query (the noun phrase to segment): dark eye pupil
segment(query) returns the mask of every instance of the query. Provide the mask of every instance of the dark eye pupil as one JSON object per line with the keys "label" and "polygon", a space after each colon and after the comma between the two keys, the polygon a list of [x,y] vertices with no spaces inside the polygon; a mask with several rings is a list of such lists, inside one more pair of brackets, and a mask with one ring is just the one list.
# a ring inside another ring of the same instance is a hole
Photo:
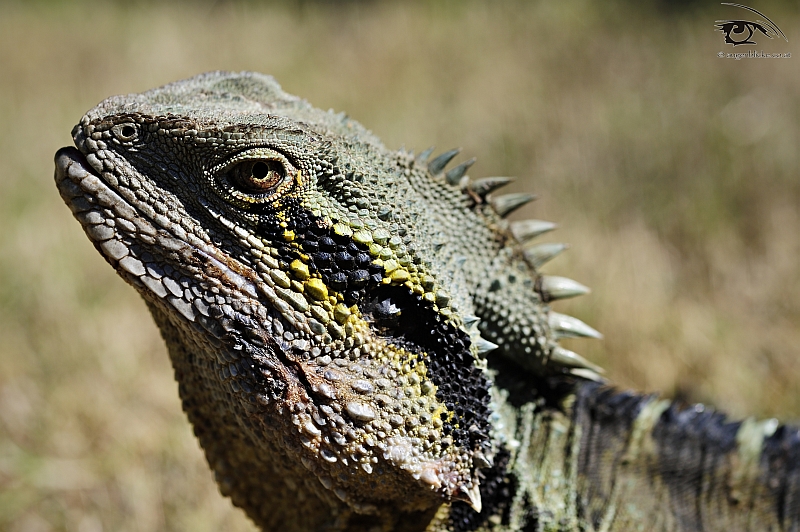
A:
{"label": "dark eye pupil", "polygon": [[129,126],[125,126],[121,129],[121,133],[123,137],[130,137],[134,135],[135,131],[133,127],[128,125]]}
{"label": "dark eye pupil", "polygon": [[268,175],[269,171],[268,165],[263,162],[258,162],[253,165],[252,174],[255,179],[260,180],[264,179]]}

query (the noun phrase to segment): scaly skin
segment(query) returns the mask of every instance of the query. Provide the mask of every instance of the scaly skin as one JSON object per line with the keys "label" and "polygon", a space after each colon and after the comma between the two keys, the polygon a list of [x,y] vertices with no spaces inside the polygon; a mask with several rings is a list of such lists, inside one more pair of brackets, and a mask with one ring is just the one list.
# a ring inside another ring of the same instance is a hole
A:
{"label": "scaly skin", "polygon": [[444,171],[455,151],[434,158],[387,150],[369,131],[340,113],[323,112],[282,91],[272,78],[254,73],[210,73],[140,94],[109,98],[87,113],[73,131],[76,148],[63,148],[56,156],[56,180],[62,196],[101,254],[144,298],[168,346],[184,406],[222,491],[265,530],[734,530],[793,530],[800,526],[800,433],[772,422],[727,423],[720,414],[612,390],[601,383],[595,366],[557,344],[562,336],[600,336],[586,324],[550,311],[548,301],[585,293],[584,286],[564,278],[541,276],[535,268],[562,249],[557,246],[530,246],[530,238],[553,227],[543,222],[506,223],[503,216],[532,197],[490,194],[506,179],[471,180],[464,174],[471,161]]}

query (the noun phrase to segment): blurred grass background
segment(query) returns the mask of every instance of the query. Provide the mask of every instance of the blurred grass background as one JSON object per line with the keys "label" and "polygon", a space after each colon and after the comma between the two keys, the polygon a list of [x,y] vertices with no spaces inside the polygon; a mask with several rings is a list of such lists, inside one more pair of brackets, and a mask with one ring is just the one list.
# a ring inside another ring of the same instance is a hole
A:
{"label": "blurred grass background", "polygon": [[638,5],[622,2],[430,2],[395,4],[377,2],[277,4],[210,2],[175,3],[45,2],[0,4],[0,453],[0,529],[14,531],[253,530],[243,515],[220,497],[180,406],[165,349],[143,305],[96,253],[59,198],[51,179],[54,150],[71,142],[69,131],[87,109],[109,95],[143,90],[207,70],[255,70],[273,74],[287,90],[321,107],[347,111],[394,148],[463,147],[465,157],[479,156],[471,175],[515,175],[521,179],[510,188],[536,191],[542,198],[520,214],[558,221],[562,229],[542,240],[567,240],[574,248],[545,269],[591,285],[594,294],[555,306],[580,317],[606,334],[604,341],[571,341],[569,346],[607,368],[610,378],[620,385],[718,405],[732,414],[800,419],[800,67],[800,18],[796,3],[761,2],[756,6],[779,25],[791,42],[758,40],[757,50],[794,52],[791,60],[719,60],[718,51],[733,51],[713,29],[714,20],[745,15],[715,2]]}

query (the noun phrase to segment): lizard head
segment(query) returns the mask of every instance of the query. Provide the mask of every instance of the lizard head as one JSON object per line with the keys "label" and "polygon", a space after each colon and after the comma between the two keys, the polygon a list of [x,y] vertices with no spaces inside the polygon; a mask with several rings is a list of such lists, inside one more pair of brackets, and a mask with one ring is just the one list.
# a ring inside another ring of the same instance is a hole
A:
{"label": "lizard head", "polygon": [[550,311],[547,301],[586,291],[567,279],[540,277],[535,268],[559,248],[524,248],[523,242],[553,226],[531,221],[510,226],[503,216],[532,198],[526,195],[493,196],[489,193],[508,180],[494,177],[470,183],[465,174],[471,160],[444,172],[455,150],[428,161],[429,153],[388,152],[372,134],[344,115],[321,111],[282,91],[272,78],[256,74],[211,73],[137,95],[109,98],[87,113],[72,132],[76,146],[58,152],[56,179],[62,195],[100,252],[146,300],[169,345],[186,408],[205,447],[203,423],[213,424],[214,413],[228,417],[256,446],[263,442],[285,462],[314,480],[314,489],[333,494],[359,513],[376,512],[382,503],[418,511],[451,500],[462,500],[480,510],[479,468],[491,465],[493,455],[492,390],[485,354],[494,349],[535,373],[570,372],[592,377],[588,363],[556,345],[559,334],[597,335],[589,326]]}

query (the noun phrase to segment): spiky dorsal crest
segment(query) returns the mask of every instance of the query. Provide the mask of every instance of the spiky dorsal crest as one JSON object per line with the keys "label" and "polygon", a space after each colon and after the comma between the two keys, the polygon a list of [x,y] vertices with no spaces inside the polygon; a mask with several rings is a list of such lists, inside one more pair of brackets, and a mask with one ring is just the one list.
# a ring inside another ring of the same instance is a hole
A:
{"label": "spiky dorsal crest", "polygon": [[[467,160],[446,171],[446,166],[461,152],[460,148],[449,150],[428,161],[433,152],[432,147],[418,155],[414,163],[425,166],[432,179],[440,180],[464,192],[478,205],[488,205],[499,217],[504,218],[519,208],[536,199],[535,195],[524,193],[494,194],[497,190],[514,181],[511,177],[486,177],[471,181],[466,172],[475,162],[474,158]],[[500,224],[508,234],[508,245],[517,246],[522,256],[535,272],[536,280],[536,289],[544,303],[578,296],[589,292],[588,287],[565,277],[541,275],[538,269],[567,249],[569,245],[562,243],[533,243],[534,239],[557,228],[556,224],[548,221],[532,219]],[[565,368],[571,374],[581,378],[602,381],[602,369],[570,350],[557,346],[550,351],[547,363]],[[553,338],[557,341],[562,338],[603,338],[599,332],[576,318],[548,310],[548,325]],[[483,357],[497,349],[497,345],[481,337],[477,327],[478,317],[468,316],[464,320],[466,328],[478,350],[479,356]]]}

